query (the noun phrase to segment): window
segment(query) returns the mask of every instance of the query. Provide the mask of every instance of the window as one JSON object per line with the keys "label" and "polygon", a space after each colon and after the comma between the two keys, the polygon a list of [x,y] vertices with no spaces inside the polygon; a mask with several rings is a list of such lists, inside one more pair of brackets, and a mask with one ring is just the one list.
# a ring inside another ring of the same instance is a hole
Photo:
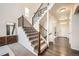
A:
{"label": "window", "polygon": [[29,9],[27,8],[25,8],[25,16],[28,17],[29,17]]}

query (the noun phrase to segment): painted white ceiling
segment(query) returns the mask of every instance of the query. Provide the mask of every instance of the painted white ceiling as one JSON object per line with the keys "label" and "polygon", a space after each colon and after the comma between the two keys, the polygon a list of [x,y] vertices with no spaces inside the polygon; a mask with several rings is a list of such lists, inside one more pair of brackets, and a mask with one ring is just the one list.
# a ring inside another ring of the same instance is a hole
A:
{"label": "painted white ceiling", "polygon": [[[65,14],[67,18],[68,16],[69,18],[72,8],[73,10],[74,4],[72,3],[58,3],[54,4],[54,5],[50,11],[50,15],[53,16],[58,20],[62,18],[65,18]],[[66,11],[64,13],[60,13],[60,11],[59,10],[63,8],[66,8]]]}
{"label": "painted white ceiling", "polygon": [[41,4],[42,3],[17,3],[17,7],[20,8],[28,8],[32,10],[34,11],[32,12],[36,12],[39,7]]}

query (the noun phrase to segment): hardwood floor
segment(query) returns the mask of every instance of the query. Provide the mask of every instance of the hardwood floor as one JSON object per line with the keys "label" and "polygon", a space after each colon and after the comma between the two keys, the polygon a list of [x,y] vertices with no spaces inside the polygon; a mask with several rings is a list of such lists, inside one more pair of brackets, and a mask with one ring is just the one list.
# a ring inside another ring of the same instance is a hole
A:
{"label": "hardwood floor", "polygon": [[[69,43],[69,39],[65,37],[58,37],[56,38],[55,39],[55,43],[54,45],[51,41],[49,44],[49,47],[45,50],[43,54],[40,55],[42,56],[79,56],[79,51],[78,51],[71,49],[71,47]],[[10,48],[12,50],[15,56],[34,56],[36,55],[32,53],[21,45],[22,44],[16,43],[12,43],[14,44],[9,44],[7,45],[9,49]]]}
{"label": "hardwood floor", "polygon": [[15,43],[8,45],[11,50],[12,50],[16,57],[17,56],[35,56],[35,54],[34,54],[24,47],[20,44],[18,43]]}
{"label": "hardwood floor", "polygon": [[71,49],[71,47],[69,43],[69,39],[65,37],[59,37],[55,38],[55,43],[54,45],[51,41],[48,48],[42,55],[43,56],[79,56],[79,51],[78,51]]}
{"label": "hardwood floor", "polygon": [[21,45],[22,44],[17,43],[14,43],[6,45],[0,47],[0,56],[5,56],[3,55],[7,56],[9,53],[9,56],[35,56],[35,54],[34,54],[30,51]]}

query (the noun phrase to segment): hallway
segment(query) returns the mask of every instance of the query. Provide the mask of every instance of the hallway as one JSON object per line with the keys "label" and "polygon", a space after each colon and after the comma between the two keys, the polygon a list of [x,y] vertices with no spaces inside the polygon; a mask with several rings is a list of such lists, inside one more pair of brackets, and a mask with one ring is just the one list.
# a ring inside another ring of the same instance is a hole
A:
{"label": "hallway", "polygon": [[52,41],[49,45],[49,48],[41,55],[43,56],[79,56],[79,51],[74,50],[70,48],[69,39],[65,37],[58,37],[56,38],[55,39],[55,44],[52,43]]}

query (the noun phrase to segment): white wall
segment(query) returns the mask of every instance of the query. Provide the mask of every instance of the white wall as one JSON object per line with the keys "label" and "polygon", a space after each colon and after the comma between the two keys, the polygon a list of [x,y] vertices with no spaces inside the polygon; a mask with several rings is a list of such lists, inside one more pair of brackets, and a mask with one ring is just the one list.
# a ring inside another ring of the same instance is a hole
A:
{"label": "white wall", "polygon": [[48,34],[52,33],[51,34],[51,35],[48,36],[49,40],[50,41],[54,41],[54,35],[55,31],[56,21],[55,22],[56,18],[55,20],[54,17],[50,15],[48,21]]}
{"label": "white wall", "polygon": [[29,22],[30,23],[32,24],[32,18],[34,15],[34,14],[33,10],[29,9],[29,13],[28,18],[26,15],[26,18]]}
{"label": "white wall", "polygon": [[70,42],[71,44],[71,48],[77,50],[79,50],[79,14],[75,14],[77,15],[73,15],[72,18],[72,29]]}
{"label": "white wall", "polygon": [[30,51],[36,55],[38,55],[34,52],[34,48],[31,46],[31,42],[30,42],[28,37],[27,36],[27,35],[24,31],[22,27],[18,27],[18,42]]}
{"label": "white wall", "polygon": [[[10,3],[3,3],[1,4],[0,5],[0,36],[2,36],[6,35],[6,24],[9,23],[17,23],[16,25],[18,24],[18,18],[20,16],[24,13],[24,10],[20,8],[18,8],[17,9],[16,4]],[[16,26],[16,27],[17,27],[18,26]],[[16,33],[17,33],[17,32],[16,31]]]}

